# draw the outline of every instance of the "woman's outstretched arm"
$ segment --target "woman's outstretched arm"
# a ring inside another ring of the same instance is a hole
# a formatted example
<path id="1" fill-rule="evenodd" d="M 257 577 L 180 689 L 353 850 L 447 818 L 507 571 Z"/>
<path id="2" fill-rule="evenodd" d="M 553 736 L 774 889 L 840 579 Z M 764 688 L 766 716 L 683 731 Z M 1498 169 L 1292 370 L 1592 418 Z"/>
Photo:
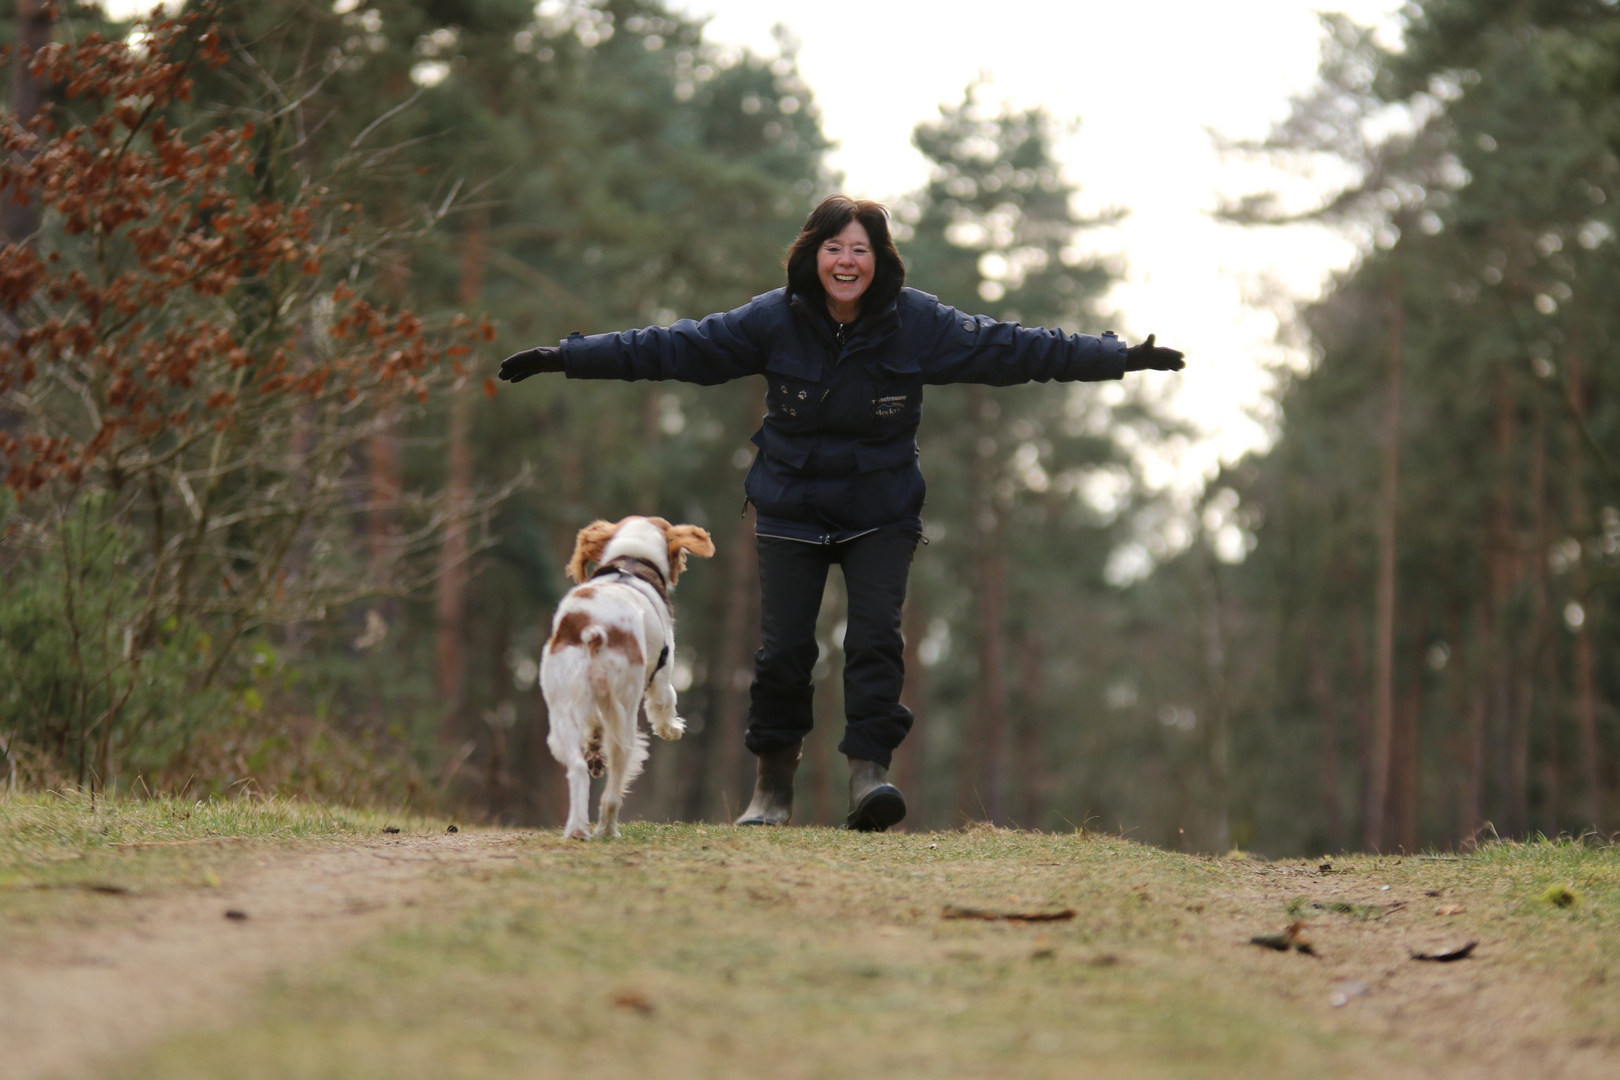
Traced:
<path id="1" fill-rule="evenodd" d="M 712 385 L 762 371 L 762 353 L 753 330 L 755 301 L 729 312 L 710 315 L 700 320 L 682 319 L 671 325 L 593 335 L 572 334 L 557 347 L 542 347 L 515 354 L 502 363 L 500 377 L 513 382 L 539 372 L 565 372 L 571 378 L 635 380 L 673 380 Z"/>
<path id="2" fill-rule="evenodd" d="M 1145 369 L 1178 370 L 1183 366 L 1181 351 L 1155 346 L 1153 337 L 1131 349 L 1110 331 L 1100 336 L 1065 333 L 1060 329 L 1033 328 L 968 314 L 936 302 L 931 310 L 920 304 L 911 316 L 927 323 L 932 346 L 923 361 L 925 380 L 931 384 L 976 383 L 1007 386 L 1036 381 L 1106 381 L 1120 378 L 1125 372 Z"/>

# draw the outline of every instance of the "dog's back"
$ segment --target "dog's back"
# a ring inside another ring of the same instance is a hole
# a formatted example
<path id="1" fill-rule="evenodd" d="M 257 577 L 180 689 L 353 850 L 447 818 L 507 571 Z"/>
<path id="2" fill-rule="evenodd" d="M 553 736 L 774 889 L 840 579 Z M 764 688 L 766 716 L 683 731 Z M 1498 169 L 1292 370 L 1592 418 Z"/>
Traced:
<path id="1" fill-rule="evenodd" d="M 636 713 L 646 684 L 648 647 L 644 611 L 625 586 L 586 585 L 568 595 L 558 610 L 551 636 L 542 655 L 540 681 L 550 715 L 549 748 L 567 766 L 577 757 L 588 765 L 591 775 L 602 775 L 601 746 L 607 740 L 621 748 L 634 763 L 627 780 L 638 772 L 645 744 L 635 727 Z"/>

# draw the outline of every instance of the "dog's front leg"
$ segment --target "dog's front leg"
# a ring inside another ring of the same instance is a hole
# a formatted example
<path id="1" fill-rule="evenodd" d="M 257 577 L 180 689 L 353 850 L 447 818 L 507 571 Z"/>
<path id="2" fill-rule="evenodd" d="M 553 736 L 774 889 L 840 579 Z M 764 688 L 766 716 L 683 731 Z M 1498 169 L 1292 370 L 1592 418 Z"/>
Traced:
<path id="1" fill-rule="evenodd" d="M 685 721 L 677 715 L 677 704 L 676 693 L 671 682 L 673 663 L 665 663 L 655 673 L 645 698 L 646 714 L 654 734 L 665 740 L 676 740 L 681 738 L 685 729 Z"/>
<path id="2" fill-rule="evenodd" d="M 591 835 L 589 815 L 590 783 L 590 771 L 583 758 L 579 758 L 569 764 L 567 768 L 569 791 L 569 810 L 563 836 L 567 839 L 589 840 Z"/>

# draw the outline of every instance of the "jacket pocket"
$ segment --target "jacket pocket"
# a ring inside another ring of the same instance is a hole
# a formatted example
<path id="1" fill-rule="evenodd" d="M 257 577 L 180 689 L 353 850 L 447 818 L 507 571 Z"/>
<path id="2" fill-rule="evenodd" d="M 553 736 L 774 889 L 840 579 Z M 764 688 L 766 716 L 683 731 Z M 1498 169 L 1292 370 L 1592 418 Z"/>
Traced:
<path id="1" fill-rule="evenodd" d="M 874 445 L 868 444 L 857 445 L 853 450 L 858 471 L 863 473 L 883 470 L 915 463 L 918 456 L 917 444 L 913 438 L 895 440 Z"/>
<path id="2" fill-rule="evenodd" d="M 767 383 L 767 406 L 772 415 L 787 423 L 812 420 L 818 416 L 823 392 L 820 382 L 821 369 L 819 363 L 789 352 L 777 351 L 770 355 L 765 372 Z"/>
<path id="3" fill-rule="evenodd" d="M 822 374 L 822 365 L 819 358 L 805 355 L 802 353 L 784 349 L 775 349 L 767 356 L 766 371 L 772 375 L 784 376 L 790 379 L 809 382 L 819 382 Z"/>
<path id="4" fill-rule="evenodd" d="M 871 419 L 882 425 L 893 424 L 916 409 L 916 392 L 905 386 L 884 387 L 880 385 L 871 401 Z"/>
<path id="5" fill-rule="evenodd" d="M 914 357 L 883 360 L 873 371 L 867 389 L 868 398 L 865 420 L 868 436 L 887 442 L 900 432 L 913 432 L 920 413 L 923 386 L 920 365 Z"/>
<path id="6" fill-rule="evenodd" d="M 795 470 L 802 470 L 810 457 L 811 450 L 809 446 L 785 436 L 768 426 L 764 426 L 751 437 L 751 441 L 764 452 L 766 456 Z"/>

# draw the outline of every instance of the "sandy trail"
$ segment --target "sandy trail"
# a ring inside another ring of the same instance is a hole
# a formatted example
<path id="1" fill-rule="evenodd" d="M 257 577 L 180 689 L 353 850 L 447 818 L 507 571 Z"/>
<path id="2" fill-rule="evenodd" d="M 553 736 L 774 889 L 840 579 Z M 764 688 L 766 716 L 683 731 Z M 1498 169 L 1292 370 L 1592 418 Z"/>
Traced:
<path id="1" fill-rule="evenodd" d="M 471 833 L 434 837 L 408 836 L 266 851 L 237 866 L 220 889 L 108 899 L 125 907 L 106 926 L 54 928 L 20 946 L 0 950 L 0 1075 L 15 1080 L 89 1073 L 99 1063 L 132 1055 L 178 1031 L 225 1022 L 270 974 L 331 956 L 368 935 L 406 921 L 404 909 L 429 904 L 459 878 L 512 865 L 511 847 L 522 834 Z M 245 913 L 246 919 L 227 918 L 227 910 Z"/>

